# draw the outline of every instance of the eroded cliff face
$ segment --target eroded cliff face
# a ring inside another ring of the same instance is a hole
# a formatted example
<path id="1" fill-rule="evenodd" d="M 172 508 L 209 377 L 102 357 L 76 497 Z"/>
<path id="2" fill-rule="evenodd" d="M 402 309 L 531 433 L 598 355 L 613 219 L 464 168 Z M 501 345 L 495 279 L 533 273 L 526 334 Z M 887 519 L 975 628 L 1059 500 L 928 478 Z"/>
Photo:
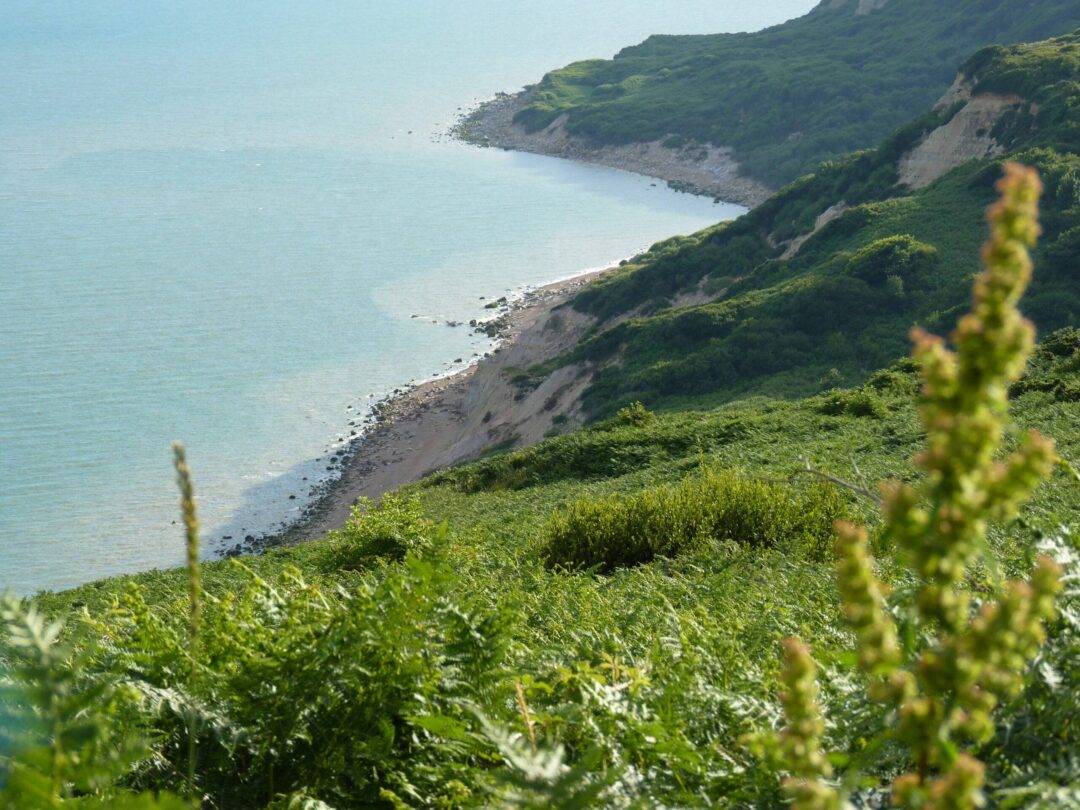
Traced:
<path id="1" fill-rule="evenodd" d="M 970 82 L 961 75 L 935 106 L 940 109 L 960 103 L 964 104 L 947 123 L 930 132 L 912 149 L 901 158 L 898 168 L 900 184 L 915 189 L 924 187 L 954 168 L 972 160 L 1001 155 L 1005 149 L 993 138 L 993 130 L 1005 112 L 1026 102 L 1018 96 L 985 93 L 973 94 Z"/>
<path id="2" fill-rule="evenodd" d="M 855 15 L 862 16 L 883 8 L 890 0 L 857 0 L 854 11 Z M 828 10 L 837 10 L 845 8 L 853 4 L 853 0 L 822 0 L 818 7 Z"/>
<path id="3" fill-rule="evenodd" d="M 865 15 L 882 8 L 887 4 L 888 0 L 859 0 L 855 13 L 858 16 Z"/>

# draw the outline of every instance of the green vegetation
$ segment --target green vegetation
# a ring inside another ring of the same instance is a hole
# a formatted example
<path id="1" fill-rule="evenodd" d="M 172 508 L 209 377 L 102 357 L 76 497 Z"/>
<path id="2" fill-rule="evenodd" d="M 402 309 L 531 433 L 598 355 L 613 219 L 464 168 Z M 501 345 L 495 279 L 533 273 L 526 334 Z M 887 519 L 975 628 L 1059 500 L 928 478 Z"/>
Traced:
<path id="1" fill-rule="evenodd" d="M 975 2 L 928 0 L 892 0 L 870 14 L 856 15 L 857 0 L 827 0 L 805 16 L 759 32 L 700 36 L 654 36 L 610 59 L 579 62 L 547 74 L 535 88 L 528 104 L 516 119 L 530 129 L 540 129 L 566 113 L 569 132 L 598 143 L 622 143 L 666 139 L 668 145 L 693 151 L 700 142 L 732 147 L 746 174 L 777 187 L 811 170 L 822 161 L 871 146 L 934 102 L 948 87 L 961 64 L 972 52 L 990 43 L 1007 44 L 1065 34 L 1080 25 L 1080 10 L 1069 0 L 979 0 Z M 1004 68 L 986 81 L 988 87 L 1017 86 Z M 1027 81 L 1040 82 L 1024 65 L 1021 72 Z"/>
<path id="2" fill-rule="evenodd" d="M 967 301 L 970 280 L 977 270 L 983 211 L 1006 157 L 1037 167 L 1046 185 L 1043 210 L 1044 235 L 1037 258 L 1040 269 L 1026 301 L 1026 312 L 1044 332 L 1074 324 L 1080 308 L 1075 259 L 1080 241 L 1080 156 L 1076 152 L 1080 119 L 1080 34 L 1041 43 L 983 51 L 968 63 L 974 77 L 1003 90 L 1022 90 L 1037 99 L 1035 119 L 1027 100 L 1010 109 L 1030 116 L 1022 126 L 1009 111 L 1001 120 L 1013 149 L 1000 159 L 972 160 L 916 192 L 898 184 L 898 161 L 924 134 L 951 119 L 956 109 L 933 111 L 893 134 L 879 148 L 819 167 L 740 219 L 658 244 L 578 295 L 573 306 L 601 319 L 595 334 L 559 363 L 584 362 L 595 374 L 584 401 L 590 415 L 600 418 L 635 400 L 652 407 L 682 407 L 688 402 L 721 402 L 755 393 L 800 397 L 818 391 L 822 378 L 834 371 L 833 384 L 860 380 L 902 354 L 911 323 L 940 334 L 947 332 Z M 672 308 L 680 293 L 710 290 L 715 299 L 700 306 Z M 812 233 L 793 256 L 784 256 L 791 239 Z M 814 232 L 814 222 L 831 207 L 836 216 Z M 628 314 L 634 316 L 609 329 L 604 322 Z"/>
<path id="3" fill-rule="evenodd" d="M 147 572 L 4 605 L 0 613 L 0 807 L 279 807 L 775 807 L 793 796 L 807 806 L 834 807 L 838 787 L 860 806 L 885 806 L 891 794 L 913 806 L 972 808 L 980 790 L 995 807 L 1054 807 L 1080 804 L 1080 621 L 1077 460 L 1080 453 L 1080 330 L 1076 330 L 1080 159 L 1061 138 L 1075 120 L 1074 83 L 1051 71 L 1025 91 L 1044 99 L 1038 127 L 1012 126 L 1011 154 L 1039 168 L 1045 186 L 1042 240 L 1025 309 L 1047 332 L 1024 369 L 1030 337 L 1012 307 L 1025 280 L 1017 240 L 1031 244 L 1030 195 L 994 214 L 989 274 L 976 282 L 975 312 L 959 322 L 955 355 L 923 333 L 914 359 L 899 360 L 912 322 L 944 334 L 966 308 L 1001 160 L 972 161 L 913 194 L 897 187 L 897 157 L 956 110 L 933 111 L 871 150 L 825 165 L 735 222 L 662 243 L 579 296 L 574 305 L 599 317 L 596 333 L 569 357 L 598 371 L 586 402 L 595 420 L 583 429 L 448 470 L 356 510 L 345 528 L 319 541 L 201 566 L 191 476 L 177 451 L 188 569 Z M 1052 43 L 983 52 L 976 67 L 985 80 L 1002 81 L 1076 55 L 1067 37 Z M 1030 576 L 1037 554 L 1053 558 L 1067 586 L 1049 610 L 1050 563 L 1028 591 L 1005 582 Z M 784 259 L 785 244 L 843 201 L 847 208 Z M 704 288 L 717 297 L 708 305 L 671 309 L 676 296 Z M 840 573 L 825 547 L 840 516 Z M 1053 438 L 1061 463 L 1051 468 L 1050 449 L 1029 431 Z M 897 481 L 880 500 L 874 482 Z M 546 370 L 522 370 L 522 386 Z"/>
<path id="4" fill-rule="evenodd" d="M 706 540 L 683 553 L 599 576 L 550 569 L 541 542 L 550 520 L 579 498 L 629 497 L 696 477 L 701 465 L 741 472 L 743 479 L 790 479 L 806 464 L 855 480 L 913 476 L 906 460 L 921 444 L 909 361 L 882 372 L 868 384 L 885 406 L 881 419 L 821 412 L 828 394 L 793 401 L 754 399 L 708 410 L 656 414 L 641 425 L 617 419 L 515 453 L 514 469 L 535 482 L 508 489 L 497 476 L 475 474 L 496 458 L 424 482 L 409 492 L 430 519 L 447 522 L 445 536 L 433 527 L 428 547 L 399 561 L 343 570 L 338 564 L 342 535 L 250 558 L 203 565 L 203 627 L 196 679 L 191 680 L 187 641 L 187 579 L 182 571 L 153 572 L 110 580 L 36 600 L 49 615 L 68 617 L 67 641 L 82 650 L 77 669 L 86 684 L 110 678 L 131 698 L 122 722 L 152 748 L 119 782 L 133 792 L 153 787 L 185 792 L 187 717 L 199 717 L 197 784 L 212 806 L 245 807 L 319 799 L 333 806 L 452 806 L 501 803 L 512 794 L 530 806 L 593 789 L 605 791 L 603 805 L 635 800 L 648 805 L 775 805 L 781 769 L 756 759 L 748 739 L 778 723 L 779 641 L 795 633 L 809 640 L 825 679 L 822 695 L 830 750 L 857 750 L 868 728 L 831 561 L 812 548 Z M 1079 637 L 1064 617 L 1049 626 L 1051 645 L 1019 695 L 996 711 L 997 741 L 982 747 L 990 796 L 1030 804 L 1075 799 L 1078 774 L 1069 755 L 1080 742 L 1074 697 Z M 1055 436 L 1064 458 L 1080 456 L 1080 398 L 1080 335 L 1072 331 L 1050 336 L 1015 389 L 1014 415 L 1019 425 Z M 1066 561 L 1077 552 L 1063 530 L 1080 512 L 1080 486 L 1058 471 L 1010 524 L 993 526 L 988 539 L 1006 576 L 1024 571 L 1034 542 Z M 897 549 L 875 540 L 880 575 L 900 585 Z M 905 763 L 890 748 L 871 758 L 871 773 L 887 781 Z M 840 490 L 850 513 L 877 526 L 872 503 Z M 587 461 L 594 456 L 631 457 L 640 462 L 603 470 Z M 995 572 L 973 570 L 972 584 L 991 588 Z M 552 458 L 565 463 L 558 475 L 541 476 Z M 24 709 L 39 697 L 8 692 Z M 66 655 L 50 665 L 70 672 Z"/>
<path id="5" fill-rule="evenodd" d="M 894 277 L 906 284 L 925 284 L 928 274 L 936 267 L 939 252 L 933 246 L 920 242 L 910 235 L 896 235 L 873 241 L 856 251 L 847 262 L 845 270 L 848 274 L 865 282 L 871 286 L 884 286 L 890 278 Z"/>
<path id="6" fill-rule="evenodd" d="M 504 792 L 527 793 L 538 807 L 549 796 L 611 780 L 605 805 L 624 797 L 653 805 L 772 804 L 778 800 L 779 771 L 757 760 L 742 740 L 773 727 L 778 711 L 779 644 L 786 635 L 805 635 L 827 677 L 823 694 L 832 750 L 858 745 L 865 728 L 831 561 L 806 549 L 707 540 L 686 553 L 596 577 L 551 570 L 537 545 L 547 521 L 583 495 L 599 499 L 677 483 L 702 464 L 785 480 L 804 469 L 804 454 L 817 468 L 868 481 L 911 476 L 905 461 L 922 443 L 914 403 L 915 378 L 907 362 L 883 372 L 873 383 L 887 413 L 880 419 L 821 413 L 822 396 L 803 401 L 754 400 L 705 411 L 658 414 L 644 426 L 614 420 L 518 452 L 517 469 L 539 479 L 549 460 L 623 455 L 641 460 L 620 470 L 572 469 L 543 482 L 508 490 L 497 480 L 463 492 L 471 467 L 411 489 L 426 515 L 447 523 L 446 538 L 402 562 L 354 570 L 338 568 L 340 536 L 238 561 L 204 564 L 203 637 L 198 692 L 187 687 L 187 582 L 183 571 L 148 572 L 39 598 L 40 609 L 69 618 L 69 642 L 90 647 L 79 668 L 88 683 L 115 672 L 141 711 L 123 717 L 155 747 L 123 780 L 132 789 L 169 786 L 184 793 L 187 712 L 200 712 L 198 785 L 217 807 L 262 807 L 275 795 L 316 797 L 338 808 L 398 796 L 410 806 L 499 804 Z M 1050 626 L 1052 645 L 1023 693 L 995 714 L 999 741 L 984 747 L 991 796 L 1061 797 L 1078 775 L 1067 754 L 1080 743 L 1075 716 L 1076 628 L 1063 618 Z M 1014 411 L 1019 425 L 1055 436 L 1066 459 L 1080 456 L 1080 400 L 1062 394 L 1080 387 L 1080 336 L 1063 332 L 1038 350 L 1031 373 L 1017 384 Z M 1029 543 L 1040 541 L 1064 558 L 1076 553 L 1060 530 L 1080 513 L 1080 490 L 1067 474 L 1057 472 L 1011 525 L 994 527 L 989 537 L 1007 576 L 1026 568 Z M 894 548 L 877 551 L 883 577 L 897 570 Z M 873 522 L 875 512 L 853 495 L 847 510 Z M 875 768 L 884 777 L 903 765 L 889 754 Z M 521 684 L 530 727 L 514 697 Z M 976 571 L 973 583 L 993 583 L 990 571 Z M 554 760 L 583 772 L 540 768 Z"/>
<path id="7" fill-rule="evenodd" d="M 1041 183 L 1031 169 L 1010 163 L 999 186 L 1003 198 L 990 210 L 991 238 L 983 250 L 985 269 L 975 283 L 973 311 L 962 319 L 952 337 L 957 350 L 949 350 L 941 339 L 917 332 L 914 354 L 921 366 L 920 417 L 927 434 L 927 448 L 916 460 L 927 476 L 915 486 L 895 482 L 884 485 L 882 540 L 903 551 L 914 585 L 889 604 L 886 587 L 876 576 L 865 527 L 838 523 L 836 549 L 839 585 L 847 617 L 857 635 L 859 668 L 867 678 L 869 699 L 879 704 L 881 731 L 868 747 L 891 742 L 905 748 L 912 769 L 892 780 L 892 804 L 912 810 L 979 807 L 985 767 L 969 751 L 994 739 L 992 712 L 1001 700 L 1016 697 L 1023 687 L 1023 673 L 1045 642 L 1045 624 L 1055 619 L 1055 598 L 1062 587 L 1060 566 L 1046 554 L 1040 557 L 1027 581 L 996 582 L 980 594 L 977 614 L 967 572 L 975 564 L 995 565 L 986 545 L 987 524 L 1011 519 L 1058 462 L 1052 442 L 1032 430 L 1003 461 L 997 461 L 1008 419 L 1007 387 L 1023 374 L 1035 335 L 1031 324 L 1020 316 L 1016 304 L 1030 280 L 1032 267 L 1028 251 L 1038 236 L 1037 206 Z M 848 789 L 837 790 L 827 781 L 833 771 L 821 749 L 824 733 L 810 652 L 796 638 L 785 644 L 785 730 L 775 742 L 791 775 L 785 784 L 797 810 L 841 810 Z M 855 768 L 844 783 L 854 785 L 859 772 Z"/>
<path id="8" fill-rule="evenodd" d="M 331 534 L 330 539 L 336 551 L 338 565 L 343 568 L 354 568 L 373 563 L 378 560 L 401 561 L 410 553 L 422 553 L 430 546 L 434 525 L 425 517 L 422 509 L 415 499 L 392 493 L 383 497 L 377 506 L 367 499 L 363 499 L 353 507 L 351 518 L 343 528 Z"/>
<path id="9" fill-rule="evenodd" d="M 974 55 L 964 66 L 963 71 L 974 79 L 975 91 L 1018 96 L 1032 103 L 1015 108 L 998 124 L 993 133 L 998 141 L 1009 148 L 1020 142 L 1048 146 L 1061 151 L 1075 151 L 1080 138 L 1080 122 L 1076 112 L 1080 99 L 1080 31 L 1053 39 L 1006 48 L 991 46 Z"/>
<path id="10" fill-rule="evenodd" d="M 555 516 L 548 528 L 542 555 L 550 566 L 591 569 L 609 573 L 616 568 L 645 564 L 660 556 L 672 558 L 707 544 L 724 541 L 808 552 L 822 549 L 832 537 L 833 524 L 844 515 L 844 504 L 833 488 L 817 487 L 801 493 L 781 484 L 744 478 L 728 473 L 708 471 L 674 485 L 646 489 L 632 494 L 580 499 Z"/>
<path id="11" fill-rule="evenodd" d="M 4 628 L 4 691 L 7 698 L 0 705 L 0 800 L 6 808 L 39 808 L 59 806 L 66 797 L 94 794 L 100 802 L 92 806 L 152 810 L 173 810 L 190 806 L 166 795 L 136 794 L 114 784 L 152 756 L 150 745 L 139 734 L 139 698 L 118 676 L 98 670 L 89 675 L 90 663 L 84 654 L 56 641 L 62 626 L 48 623 L 33 607 L 27 608 L 9 597 L 0 606 L 0 619 Z"/>

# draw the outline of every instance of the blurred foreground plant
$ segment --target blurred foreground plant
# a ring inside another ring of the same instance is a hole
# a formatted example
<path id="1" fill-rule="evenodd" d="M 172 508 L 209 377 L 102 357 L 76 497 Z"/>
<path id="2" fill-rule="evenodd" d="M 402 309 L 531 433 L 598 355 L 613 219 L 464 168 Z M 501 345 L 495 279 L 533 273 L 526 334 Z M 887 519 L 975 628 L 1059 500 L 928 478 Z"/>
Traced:
<path id="1" fill-rule="evenodd" d="M 999 584 L 995 597 L 976 605 L 964 581 L 978 559 L 992 563 L 986 541 L 987 523 L 1010 519 L 1051 470 L 1056 460 L 1051 441 L 1032 431 L 1006 460 L 996 461 L 1007 426 L 1009 385 L 1021 376 L 1034 342 L 1034 328 L 1020 316 L 1016 306 L 1030 279 L 1032 267 L 1029 252 L 1038 235 L 1037 206 L 1041 185 L 1035 171 L 1011 162 L 998 186 L 1000 200 L 988 210 L 991 235 L 983 250 L 984 271 L 975 281 L 973 309 L 960 322 L 952 338 L 956 348 L 950 351 L 941 339 L 915 329 L 913 337 L 923 380 L 920 415 L 926 434 L 926 449 L 915 460 L 926 474 L 917 485 L 885 484 L 883 540 L 901 549 L 916 581 L 913 591 L 901 594 L 895 607 L 904 620 L 899 627 L 886 600 L 888 589 L 875 575 L 865 527 L 837 523 L 838 583 L 847 616 L 857 635 L 859 667 L 869 680 L 869 698 L 882 706 L 882 742 L 898 743 L 908 751 L 914 768 L 892 782 L 892 804 L 906 808 L 972 808 L 980 805 L 984 767 L 964 750 L 993 737 L 991 713 L 1000 700 L 1017 695 L 1023 684 L 1023 673 L 1045 639 L 1043 624 L 1052 617 L 1061 571 L 1049 557 L 1040 557 L 1028 581 Z M 822 749 L 823 722 L 818 708 L 814 666 L 807 647 L 795 638 L 785 644 L 783 703 L 787 724 L 779 740 L 779 752 L 790 775 L 784 785 L 796 808 L 824 810 L 843 806 L 843 794 L 827 782 L 831 769 Z"/>
<path id="2" fill-rule="evenodd" d="M 117 808 L 180 808 L 189 806 L 174 797 L 134 794 L 117 784 L 149 752 L 136 721 L 138 694 L 108 674 L 91 673 L 84 658 L 59 640 L 63 625 L 48 622 L 35 610 L 8 596 L 0 606 L 0 807 L 30 809 L 59 807 L 82 797 L 95 796 L 96 805 Z"/>

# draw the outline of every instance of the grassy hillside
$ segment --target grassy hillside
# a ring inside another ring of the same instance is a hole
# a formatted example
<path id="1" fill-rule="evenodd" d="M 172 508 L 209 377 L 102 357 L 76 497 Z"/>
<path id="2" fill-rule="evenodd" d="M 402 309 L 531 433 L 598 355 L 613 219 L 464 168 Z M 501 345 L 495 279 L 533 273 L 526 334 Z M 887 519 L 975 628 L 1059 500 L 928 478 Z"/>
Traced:
<path id="1" fill-rule="evenodd" d="M 1065 33 L 1080 25 L 1080 9 L 1070 0 L 892 0 L 870 14 L 855 14 L 859 0 L 826 0 L 808 15 L 760 32 L 703 36 L 655 36 L 616 55 L 614 59 L 582 61 L 547 74 L 535 88 L 528 106 L 515 119 L 530 130 L 540 129 L 567 112 L 567 131 L 596 143 L 622 143 L 670 138 L 672 146 L 694 141 L 732 147 L 746 174 L 775 188 L 814 168 L 818 163 L 876 143 L 932 103 L 948 87 L 961 63 L 974 51 L 989 43 L 1011 44 Z"/>
<path id="2" fill-rule="evenodd" d="M 811 498 L 814 480 L 798 475 L 804 455 L 822 469 L 858 480 L 911 475 L 908 459 L 922 441 L 914 413 L 912 365 L 907 362 L 872 378 L 865 387 L 793 401 L 755 399 L 707 411 L 655 414 L 636 409 L 586 430 L 439 475 L 416 486 L 355 529 L 327 539 L 245 560 L 205 565 L 204 658 L 197 685 L 185 675 L 186 579 L 181 570 L 118 578 L 38 600 L 53 615 L 86 614 L 72 628 L 110 640 L 98 663 L 177 694 L 194 693 L 204 702 L 198 779 L 217 807 L 256 807 L 301 788 L 333 806 L 464 806 L 488 803 L 539 765 L 527 746 L 515 754 L 497 729 L 528 735 L 522 700 L 541 753 L 564 745 L 566 762 L 585 767 L 566 782 L 580 789 L 606 772 L 616 781 L 604 805 L 636 801 L 648 806 L 770 806 L 779 802 L 776 771 L 752 757 L 743 737 L 775 723 L 779 641 L 795 632 L 812 641 L 827 674 L 832 744 L 857 747 L 864 719 L 850 681 L 849 636 L 840 612 L 830 554 L 811 534 L 747 541 L 752 534 L 713 532 L 650 560 L 615 566 L 608 575 L 569 572 L 550 565 L 549 538 L 560 536 L 551 518 L 582 498 L 646 495 L 713 469 L 765 484 L 779 497 Z M 1067 755 L 1080 741 L 1069 688 L 1038 679 L 997 718 L 1006 742 L 987 747 L 994 790 L 1038 782 L 1046 795 L 1080 776 Z M 1067 331 L 1045 345 L 1028 378 L 1015 389 L 1017 422 L 1057 437 L 1066 458 L 1080 455 L 1080 334 Z M 1017 523 L 994 528 L 993 543 L 1010 575 L 1025 568 L 1032 539 L 1054 536 L 1080 512 L 1080 488 L 1062 472 L 1043 487 Z M 134 775 L 134 784 L 183 789 L 184 704 L 154 696 L 149 720 L 159 757 Z M 1046 661 L 1049 674 L 1075 679 L 1075 644 L 1065 623 L 1053 630 L 1065 651 Z M 835 490 L 831 507 L 873 520 L 874 509 L 862 500 Z M 898 570 L 891 549 L 878 547 L 885 576 Z M 886 755 L 876 767 L 885 775 L 897 764 Z M 553 793 L 531 772 L 540 798 Z"/>
<path id="3" fill-rule="evenodd" d="M 969 454 L 990 466 L 1003 384 L 980 371 L 1023 352 L 1023 339 L 989 347 L 945 401 L 955 408 L 948 420 L 919 405 L 920 367 L 907 354 L 906 327 L 917 321 L 944 332 L 968 304 L 1000 159 L 969 161 L 916 193 L 897 186 L 899 157 L 959 111 L 931 111 L 872 150 L 824 166 L 733 223 L 660 244 L 575 300 L 600 320 L 595 335 L 564 361 L 586 361 L 600 371 L 585 401 L 595 419 L 587 428 L 436 474 L 359 511 L 344 529 L 312 543 L 201 566 L 201 584 L 181 569 L 119 577 L 30 601 L 0 603 L 0 807 L 192 807 L 192 796 L 208 808 L 779 806 L 790 763 L 769 755 L 764 740 L 782 724 L 781 640 L 796 635 L 811 643 L 820 673 L 830 762 L 865 807 L 884 806 L 888 782 L 913 766 L 896 738 L 876 744 L 883 710 L 867 693 L 851 627 L 844 616 L 831 543 L 837 517 L 868 524 L 877 575 L 893 589 L 908 663 L 942 625 L 904 612 L 902 604 L 921 584 L 884 526 L 872 485 L 885 479 L 941 484 L 910 461 L 925 443 L 924 424 L 966 426 Z M 980 53 L 967 66 L 973 81 L 1025 97 L 1002 117 L 998 135 L 1014 157 L 1040 167 L 1046 188 L 1034 284 L 1021 306 L 1047 330 L 1022 376 L 1011 385 L 1012 417 L 1002 448 L 1009 452 L 1032 427 L 1055 439 L 1062 460 L 1015 517 L 994 520 L 963 581 L 979 604 L 992 604 L 1007 577 L 1025 576 L 1037 551 L 1053 555 L 1066 568 L 1067 588 L 1035 665 L 1014 650 L 1002 663 L 1025 676 L 994 713 L 991 737 L 965 745 L 986 764 L 986 796 L 995 807 L 1054 807 L 1080 804 L 1080 745 L 1077 521 L 1080 493 L 1074 463 L 1080 456 L 1080 336 L 1076 323 L 1080 160 L 1075 153 L 1076 37 Z M 977 480 L 947 480 L 960 506 L 933 515 L 981 522 L 987 507 Z M 840 201 L 848 208 L 785 260 L 785 247 Z M 673 308 L 682 295 L 703 290 L 717 299 L 706 304 Z M 1024 262 L 1003 247 L 999 265 L 1022 279 Z M 969 324 L 968 343 L 1010 320 Z M 1012 293 L 985 281 L 983 287 L 1012 306 Z M 958 748 L 944 739 L 939 756 L 954 759 Z"/>
<path id="4" fill-rule="evenodd" d="M 598 372 L 584 399 L 588 413 L 602 417 L 631 402 L 677 407 L 689 400 L 727 401 L 754 392 L 802 396 L 834 383 L 858 381 L 903 353 L 911 323 L 941 333 L 950 329 L 968 297 L 983 232 L 983 214 L 1006 156 L 1037 167 L 1046 183 L 1039 271 L 1027 300 L 1027 312 L 1043 331 L 1075 324 L 1080 308 L 1076 264 L 1080 235 L 1080 137 L 1080 35 L 1074 34 L 1034 45 L 982 50 L 965 67 L 974 85 L 1024 98 L 1004 113 L 994 131 L 1009 150 L 1003 158 L 972 160 L 915 193 L 897 184 L 899 159 L 926 133 L 948 122 L 959 106 L 931 112 L 898 131 L 877 148 L 820 167 L 736 221 L 663 242 L 579 295 L 573 306 L 601 318 L 597 334 L 560 362 L 585 362 Z M 816 217 L 841 202 L 844 212 L 816 232 L 788 259 L 783 254 L 793 237 L 811 232 Z M 703 293 L 713 300 L 697 306 L 671 307 L 685 293 Z M 607 329 L 613 318 L 635 316 Z"/>

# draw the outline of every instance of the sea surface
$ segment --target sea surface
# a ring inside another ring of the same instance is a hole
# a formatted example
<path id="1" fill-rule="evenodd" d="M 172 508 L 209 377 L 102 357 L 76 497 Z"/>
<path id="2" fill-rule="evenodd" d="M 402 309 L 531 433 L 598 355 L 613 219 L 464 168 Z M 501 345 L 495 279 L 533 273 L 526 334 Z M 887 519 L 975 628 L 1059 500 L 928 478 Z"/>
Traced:
<path id="1" fill-rule="evenodd" d="M 447 325 L 483 315 L 483 300 L 612 262 L 665 237 L 735 216 L 742 208 L 674 192 L 641 176 L 548 158 L 467 147 L 442 137 L 461 109 L 500 90 L 512 90 L 573 59 L 610 54 L 651 34 L 753 30 L 806 12 L 813 0 L 631 0 L 270 2 L 4 1 L 0 17 L 0 380 L 0 589 L 23 593 L 70 586 L 108 575 L 180 563 L 181 547 L 169 446 L 177 438 L 188 446 L 210 553 L 296 515 L 310 486 L 326 473 L 326 453 L 377 396 L 461 365 L 487 345 L 466 327 Z"/>

